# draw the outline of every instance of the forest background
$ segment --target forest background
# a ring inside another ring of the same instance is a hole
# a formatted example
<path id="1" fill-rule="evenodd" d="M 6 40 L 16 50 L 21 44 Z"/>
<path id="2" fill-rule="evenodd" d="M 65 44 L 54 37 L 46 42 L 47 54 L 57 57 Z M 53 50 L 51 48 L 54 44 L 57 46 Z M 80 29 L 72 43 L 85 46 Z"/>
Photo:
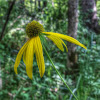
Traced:
<path id="1" fill-rule="evenodd" d="M 44 52 L 45 63 L 46 67 L 45 74 L 42 79 L 40 78 L 36 61 L 34 61 L 33 76 L 33 80 L 30 80 L 26 74 L 25 66 L 22 59 L 18 69 L 19 73 L 17 76 L 14 72 L 14 65 L 17 54 L 20 49 L 27 39 L 25 28 L 28 23 L 33 20 L 39 21 L 44 27 L 46 31 L 56 32 L 71 36 L 77 39 L 87 47 L 87 51 L 80 47 L 67 42 L 65 42 L 68 46 L 69 51 L 67 54 L 66 51 L 62 52 L 48 39 L 45 45 L 47 50 L 55 65 L 66 82 L 79 100 L 100 100 L 100 1 L 98 0 L 0 0 L 0 100 L 75 100 L 56 73 L 49 61 L 45 53 Z"/>

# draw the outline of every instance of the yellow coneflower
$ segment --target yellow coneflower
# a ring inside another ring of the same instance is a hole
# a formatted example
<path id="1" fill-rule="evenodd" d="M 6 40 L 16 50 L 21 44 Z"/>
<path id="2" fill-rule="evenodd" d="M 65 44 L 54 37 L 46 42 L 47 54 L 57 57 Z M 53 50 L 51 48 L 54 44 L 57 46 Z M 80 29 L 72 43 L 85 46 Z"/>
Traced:
<path id="1" fill-rule="evenodd" d="M 54 42 L 57 47 L 62 51 L 64 51 L 63 44 L 66 48 L 66 51 L 68 51 L 66 44 L 64 43 L 62 39 L 63 39 L 69 42 L 73 43 L 82 47 L 86 49 L 86 47 L 78 41 L 75 39 L 69 36 L 57 33 L 49 32 L 44 32 L 44 29 L 42 25 L 38 22 L 33 20 L 32 22 L 28 23 L 28 25 L 26 27 L 26 32 L 29 38 L 29 39 L 23 46 L 20 50 L 16 58 L 15 64 L 14 66 L 14 70 L 17 75 L 17 67 L 18 67 L 22 56 L 23 56 L 23 60 L 26 66 L 26 71 L 29 78 L 32 79 L 33 65 L 33 58 L 35 53 L 36 57 L 37 63 L 39 69 L 40 77 L 43 77 L 45 70 L 45 66 L 42 47 L 41 41 L 39 36 L 42 35 L 44 35 Z"/>

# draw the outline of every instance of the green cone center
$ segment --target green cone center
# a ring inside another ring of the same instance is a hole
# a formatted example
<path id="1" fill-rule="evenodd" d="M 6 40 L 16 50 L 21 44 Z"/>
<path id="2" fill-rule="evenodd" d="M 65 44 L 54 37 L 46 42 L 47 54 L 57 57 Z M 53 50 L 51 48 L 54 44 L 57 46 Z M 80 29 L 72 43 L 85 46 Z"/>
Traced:
<path id="1" fill-rule="evenodd" d="M 27 24 L 26 28 L 26 32 L 29 38 L 31 38 L 35 36 L 37 36 L 41 33 L 44 32 L 44 29 L 42 25 L 38 22 L 34 20 L 33 21 Z"/>

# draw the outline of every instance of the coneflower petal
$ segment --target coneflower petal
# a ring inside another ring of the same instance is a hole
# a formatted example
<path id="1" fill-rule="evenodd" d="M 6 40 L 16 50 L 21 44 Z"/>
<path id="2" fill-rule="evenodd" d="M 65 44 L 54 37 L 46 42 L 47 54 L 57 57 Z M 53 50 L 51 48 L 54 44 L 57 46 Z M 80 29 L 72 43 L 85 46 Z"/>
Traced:
<path id="1" fill-rule="evenodd" d="M 49 39 L 53 41 L 58 48 L 62 51 L 64 51 L 64 50 L 61 39 L 59 37 L 55 37 L 55 36 L 50 35 L 46 37 L 50 38 Z"/>
<path id="2" fill-rule="evenodd" d="M 23 46 L 20 50 L 18 54 L 17 55 L 15 63 L 14 68 L 15 73 L 18 74 L 17 69 L 19 65 L 22 55 L 24 51 L 28 45 L 28 44 L 30 40 L 28 40 Z"/>
<path id="3" fill-rule="evenodd" d="M 37 36 L 36 38 L 35 36 L 34 42 L 35 50 L 36 58 L 39 70 L 40 76 L 41 77 L 43 77 L 45 70 L 45 66 L 43 54 L 42 46 L 39 36 Z"/>
<path id="4" fill-rule="evenodd" d="M 27 48 L 26 48 L 23 53 L 23 61 L 25 64 L 26 66 L 26 52 Z"/>
<path id="5" fill-rule="evenodd" d="M 58 33 L 48 32 L 42 32 L 46 34 L 55 36 L 63 39 L 69 42 L 73 43 L 82 47 L 86 49 L 87 49 L 85 46 L 75 39 L 69 36 Z"/>
<path id="6" fill-rule="evenodd" d="M 26 50 L 25 60 L 26 66 L 26 71 L 29 78 L 32 79 L 33 74 L 32 76 L 33 68 L 33 64 L 34 50 L 34 38 L 32 38 L 29 43 Z"/>
<path id="7" fill-rule="evenodd" d="M 68 52 L 68 49 L 66 45 L 62 39 L 60 39 L 62 43 L 65 47 L 66 48 L 66 52 Z"/>

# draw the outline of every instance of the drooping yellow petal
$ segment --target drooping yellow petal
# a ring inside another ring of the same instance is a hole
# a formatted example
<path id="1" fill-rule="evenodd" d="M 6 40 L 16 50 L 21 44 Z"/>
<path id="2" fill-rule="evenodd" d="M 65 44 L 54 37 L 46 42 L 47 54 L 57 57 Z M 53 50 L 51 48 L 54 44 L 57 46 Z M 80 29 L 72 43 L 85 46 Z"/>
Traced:
<path id="1" fill-rule="evenodd" d="M 19 65 L 22 55 L 28 44 L 30 40 L 28 40 L 23 46 L 20 50 L 16 58 L 15 65 L 14 66 L 14 70 L 16 74 L 18 74 L 17 71 L 17 69 Z"/>
<path id="2" fill-rule="evenodd" d="M 26 52 L 27 48 L 26 48 L 23 53 L 23 61 L 25 64 L 26 66 Z"/>
<path id="3" fill-rule="evenodd" d="M 65 47 L 66 48 L 66 52 L 68 52 L 68 49 L 65 43 L 64 43 L 62 39 L 60 39 L 62 43 Z"/>
<path id="4" fill-rule="evenodd" d="M 85 46 L 75 39 L 69 36 L 58 33 L 48 32 L 42 32 L 46 34 L 55 36 L 63 39 L 69 42 L 73 43 L 82 47 L 86 49 L 87 49 Z"/>
<path id="5" fill-rule="evenodd" d="M 59 37 L 55 37 L 55 36 L 50 35 L 46 37 L 50 38 L 49 39 L 53 41 L 58 48 L 62 51 L 64 51 L 64 50 L 61 39 Z"/>
<path id="6" fill-rule="evenodd" d="M 36 58 L 39 70 L 40 76 L 41 77 L 43 77 L 45 70 L 45 66 L 43 54 L 42 46 L 39 36 L 37 36 L 36 38 L 35 36 L 34 42 L 35 50 Z"/>
<path id="7" fill-rule="evenodd" d="M 25 60 L 26 66 L 26 71 L 29 78 L 32 79 L 33 74 L 32 76 L 33 68 L 33 64 L 34 50 L 34 38 L 32 38 L 29 43 L 26 50 Z"/>

